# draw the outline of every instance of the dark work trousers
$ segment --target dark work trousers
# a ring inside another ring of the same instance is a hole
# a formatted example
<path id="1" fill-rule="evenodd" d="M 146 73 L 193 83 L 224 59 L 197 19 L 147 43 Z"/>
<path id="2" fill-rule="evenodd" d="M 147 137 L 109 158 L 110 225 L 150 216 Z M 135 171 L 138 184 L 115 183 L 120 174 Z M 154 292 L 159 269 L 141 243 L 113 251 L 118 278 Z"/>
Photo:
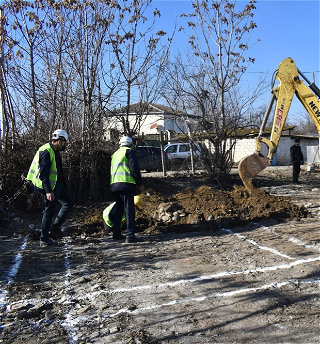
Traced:
<path id="1" fill-rule="evenodd" d="M 113 216 L 113 236 L 119 236 L 121 233 L 121 223 L 124 212 L 126 213 L 126 226 L 125 233 L 127 237 L 133 237 L 136 231 L 135 222 L 135 212 L 134 197 L 135 193 L 132 191 L 123 191 L 119 192 L 114 192 L 116 205 L 113 208 L 114 211 Z"/>
<path id="2" fill-rule="evenodd" d="M 293 183 L 297 183 L 299 178 L 300 170 L 300 161 L 293 161 Z"/>
<path id="3" fill-rule="evenodd" d="M 62 184 L 58 182 L 55 187 L 53 191 L 55 197 L 54 201 L 51 202 L 47 200 L 46 195 L 44 202 L 45 204 L 41 227 L 41 238 L 47 239 L 49 236 L 49 230 L 59 230 L 62 224 L 66 218 L 69 212 L 74 205 L 74 200 L 70 195 L 67 190 Z M 56 207 L 58 202 L 62 205 L 52 225 L 51 224 L 56 211 Z"/>

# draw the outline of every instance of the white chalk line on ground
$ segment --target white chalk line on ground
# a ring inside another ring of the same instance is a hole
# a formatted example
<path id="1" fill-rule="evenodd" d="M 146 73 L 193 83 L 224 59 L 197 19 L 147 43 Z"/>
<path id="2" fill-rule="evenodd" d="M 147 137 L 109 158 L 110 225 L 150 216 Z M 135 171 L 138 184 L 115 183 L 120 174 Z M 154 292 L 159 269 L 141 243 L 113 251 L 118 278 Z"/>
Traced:
<path id="1" fill-rule="evenodd" d="M 198 282 L 203 280 L 214 279 L 229 276 L 229 275 L 246 274 L 257 272 L 263 272 L 275 270 L 280 269 L 290 268 L 297 265 L 305 263 L 319 260 L 319 257 L 315 257 L 296 261 L 289 264 L 281 264 L 277 266 L 267 267 L 263 268 L 259 267 L 256 269 L 245 270 L 229 272 L 222 272 L 215 274 L 202 276 L 191 279 L 186 280 L 184 279 L 173 282 L 163 283 L 156 286 L 161 287 L 173 286 L 184 283 L 189 283 Z M 288 259 L 293 260 L 293 258 L 282 253 L 272 248 L 267 247 L 263 246 L 259 246 L 254 240 L 248 239 L 244 236 L 240 234 L 236 233 L 229 229 L 221 229 L 224 231 L 228 232 L 228 233 L 244 239 L 254 245 L 263 250 L 266 250 L 279 256 L 284 257 Z M 128 288 L 121 288 L 110 291 L 113 293 L 132 291 L 149 289 L 155 287 L 152 285 L 147 285 L 143 286 L 139 286 Z M 295 244 L 302 245 L 307 248 L 310 248 L 297 239 L 291 238 L 291 242 Z"/>
<path id="2" fill-rule="evenodd" d="M 294 237 L 290 237 L 289 236 L 288 241 L 298 246 L 303 246 L 305 248 L 313 250 L 320 251 L 320 247 L 314 244 L 307 244 L 306 242 L 302 241 L 301 240 Z M 262 226 L 262 228 L 269 229 L 266 227 Z M 279 235 L 274 232 L 272 232 L 276 235 Z"/>
<path id="3" fill-rule="evenodd" d="M 183 303 L 196 302 L 202 302 L 207 299 L 212 298 L 233 296 L 235 295 L 255 292 L 272 288 L 280 288 L 290 283 L 316 283 L 320 281 L 320 277 L 312 280 L 292 281 L 268 284 L 263 285 L 259 287 L 239 289 L 237 290 L 220 293 L 211 294 L 195 298 L 188 299 L 174 300 L 167 303 L 145 307 L 133 310 L 124 309 L 117 311 L 118 312 L 105 317 L 113 317 L 123 313 L 137 314 L 141 312 L 154 309 Z M 288 269 L 292 267 L 310 262 L 319 261 L 320 257 L 315 257 L 313 258 L 303 259 L 293 262 L 285 264 L 281 264 L 277 266 L 244 270 L 243 271 L 223 272 L 206 276 L 201 276 L 197 278 L 160 284 L 153 287 L 172 286 L 184 283 L 190 283 L 205 280 L 224 277 L 225 276 L 258 272 L 274 271 L 278 269 Z M 258 245 L 255 241 L 248 239 L 244 236 L 234 232 L 229 229 L 221 229 L 247 241 L 263 250 L 265 250 L 288 259 L 293 260 L 294 258 L 284 254 L 274 249 L 267 247 Z M 113 290 L 111 293 L 135 290 L 148 289 L 153 286 L 148 285 L 146 286 L 140 286 L 124 289 L 124 288 Z M 313 245 L 308 245 L 297 239 L 293 238 L 288 239 L 293 243 L 307 248 L 320 249 Z"/>
<path id="4" fill-rule="evenodd" d="M 216 279 L 223 277 L 226 277 L 234 275 L 248 274 L 252 273 L 261 272 L 261 273 L 283 269 L 288 269 L 293 267 L 299 265 L 312 262 L 320 261 L 320 256 L 315 257 L 310 258 L 297 260 L 293 262 L 281 264 L 280 265 L 263 267 L 258 267 L 254 269 L 250 269 L 234 271 L 228 271 L 220 272 L 213 274 L 209 275 L 205 275 L 194 278 L 188 279 L 181 279 L 176 281 L 150 285 L 144 285 L 127 288 L 120 288 L 105 292 L 106 293 L 115 293 L 128 292 L 140 290 L 144 290 L 153 288 L 157 288 L 177 286 L 177 285 L 190 283 L 199 282 L 207 280 Z M 92 296 L 96 293 L 91 293 Z"/>
<path id="5" fill-rule="evenodd" d="M 190 279 L 184 279 L 171 282 L 149 285 L 144 285 L 127 288 L 116 289 L 107 291 L 106 290 L 102 290 L 90 293 L 86 293 L 81 299 L 88 299 L 92 300 L 102 294 L 110 294 L 128 292 L 132 292 L 140 290 L 145 290 L 154 288 L 159 289 L 159 288 L 176 286 L 178 285 L 203 281 L 213 279 L 211 280 L 217 279 L 222 277 L 226 277 L 234 275 L 248 274 L 258 272 L 262 272 L 275 271 L 281 269 L 289 269 L 295 266 L 301 265 L 312 262 L 320 261 L 320 256 L 306 259 L 301 259 L 294 262 L 273 266 L 263 267 L 265 268 L 260 267 L 253 269 L 225 272 L 219 272 L 214 274 L 202 276 Z M 45 299 L 50 302 L 56 302 L 57 298 Z M 24 300 L 22 301 L 13 302 L 12 305 L 28 301 Z M 32 302 L 44 302 L 40 299 L 38 300 L 32 299 Z M 62 302 L 63 303 L 70 303 L 70 299 Z M 291 283 L 297 283 L 296 281 Z M 231 292 L 225 292 L 228 293 L 233 293 Z"/>
<path id="6" fill-rule="evenodd" d="M 14 257 L 14 265 L 10 269 L 7 276 L 7 285 L 13 282 L 14 278 L 18 272 L 22 259 L 22 253 L 27 246 L 27 241 L 28 237 L 26 236 L 23 241 L 18 254 Z M 76 343 L 78 338 L 75 332 L 74 327 L 74 323 L 70 311 L 66 316 L 66 320 L 62 324 L 65 328 L 66 331 L 69 335 L 71 343 Z M 69 249 L 67 244 L 65 241 L 65 248 L 64 246 L 65 254 L 65 266 L 66 270 L 65 279 L 65 284 L 67 288 L 70 283 L 69 279 L 71 274 L 70 271 L 69 253 Z M 26 299 L 11 303 L 11 305 L 22 303 L 36 303 L 45 302 L 52 302 L 52 299 L 47 300 L 39 299 L 33 299 L 25 300 Z M 7 292 L 6 290 L 0 290 L 0 307 L 8 305 Z M 13 324 L 13 323 L 6 324 L 0 325 L 0 328 L 4 328 L 9 326 Z"/>
<path id="7" fill-rule="evenodd" d="M 240 238 L 244 239 L 253 245 L 256 246 L 262 250 L 265 250 L 280 256 L 291 260 L 296 259 L 294 258 L 282 253 L 279 251 L 272 248 L 258 245 L 258 243 L 253 240 L 249 239 L 245 236 L 234 232 L 229 229 L 222 229 L 220 230 L 225 231 L 229 233 L 230 234 L 235 235 Z"/>
<path id="8" fill-rule="evenodd" d="M 237 271 L 225 272 L 221 272 L 210 275 L 206 275 L 191 279 L 186 279 L 155 285 L 135 286 L 137 287 L 116 289 L 108 292 L 102 291 L 86 294 L 84 298 L 94 298 L 103 293 L 107 293 L 128 292 L 138 290 L 143 290 L 147 289 L 179 285 L 185 283 L 189 283 L 218 278 L 233 275 L 254 273 L 255 272 L 259 272 L 274 271 L 280 269 L 287 269 L 304 263 L 319 261 L 320 257 L 312 257 L 314 258 L 303 259 L 293 262 L 285 264 L 282 264 L 275 266 Z M 169 302 L 158 305 L 153 305 L 134 310 L 123 309 L 109 315 L 103 316 L 104 317 L 113 317 L 122 313 L 127 313 L 136 314 L 145 311 L 177 304 L 192 302 L 201 302 L 209 298 L 225 297 L 268 289 L 271 288 L 279 288 L 290 283 L 312 283 L 319 282 L 319 278 L 313 280 L 297 281 L 289 281 L 285 282 L 268 284 L 253 288 L 247 288 L 221 293 L 211 294 L 195 298 L 178 300 L 174 300 Z M 76 342 L 77 336 L 74 330 L 74 326 L 80 322 L 88 319 L 97 317 L 96 315 L 89 317 L 81 316 L 81 317 L 72 315 L 70 312 L 66 316 L 66 320 L 64 323 L 72 333 L 72 340 Z M 65 284 L 69 286 L 70 269 L 68 247 L 65 245 L 66 255 L 65 257 L 66 261 L 66 279 Z M 293 243 L 302 244 L 297 238 L 297 241 L 291 240 Z"/>
<path id="9" fill-rule="evenodd" d="M 72 343 L 77 343 L 78 339 L 78 335 L 77 334 L 74 326 L 77 322 L 74 321 L 72 315 L 70 311 L 70 307 L 68 307 L 68 313 L 65 314 L 65 319 L 61 324 L 69 335 L 70 341 Z M 69 293 L 69 290 L 71 273 L 69 256 L 69 247 L 66 239 L 64 239 L 65 262 L 65 267 L 66 271 L 65 276 L 65 284 L 67 288 L 66 294 L 67 298 L 65 302 L 72 305 L 71 300 Z"/>
<path id="10" fill-rule="evenodd" d="M 272 283 L 253 288 L 247 288 L 230 291 L 222 293 L 218 293 L 210 294 L 194 298 L 186 299 L 174 300 L 169 302 L 156 305 L 152 305 L 147 307 L 139 308 L 132 310 L 127 309 L 122 309 L 113 314 L 101 316 L 104 318 L 114 317 L 118 315 L 123 313 L 134 314 L 138 314 L 144 311 L 152 310 L 164 307 L 187 303 L 196 302 L 202 302 L 208 299 L 214 298 L 231 297 L 237 295 L 243 294 L 254 293 L 260 291 L 271 289 L 278 289 L 286 285 L 291 284 L 301 284 L 320 283 L 320 277 L 312 280 L 290 281 Z"/>
<path id="11" fill-rule="evenodd" d="M 28 237 L 26 235 L 23 240 L 22 244 L 20 247 L 19 251 L 15 257 L 14 258 L 14 263 L 9 270 L 7 275 L 6 278 L 7 285 L 11 284 L 13 282 L 16 275 L 20 266 L 22 258 L 22 253 L 25 249 L 27 246 Z M 0 290 L 0 307 L 5 306 L 6 306 L 7 302 L 7 290 Z"/>
<path id="12" fill-rule="evenodd" d="M 320 283 L 320 278 L 310 280 L 306 280 L 278 282 L 266 284 L 258 287 L 250 288 L 245 288 L 226 292 L 222 293 L 215 293 L 206 295 L 199 297 L 186 299 L 174 300 L 169 302 L 156 305 L 151 305 L 146 307 L 138 308 L 134 310 L 130 310 L 126 308 L 117 311 L 117 312 L 107 315 L 98 314 L 100 316 L 95 315 L 89 316 L 75 316 L 68 312 L 66 321 L 62 323 L 62 327 L 71 324 L 72 326 L 77 325 L 82 322 L 87 322 L 95 318 L 99 319 L 104 318 L 111 318 L 124 313 L 133 314 L 138 314 L 147 311 L 180 304 L 196 302 L 202 302 L 208 299 L 214 298 L 231 297 L 237 295 L 243 294 L 254 293 L 260 291 L 271 289 L 278 289 L 289 284 L 303 284 Z M 76 342 L 77 335 L 75 336 L 72 342 Z"/>

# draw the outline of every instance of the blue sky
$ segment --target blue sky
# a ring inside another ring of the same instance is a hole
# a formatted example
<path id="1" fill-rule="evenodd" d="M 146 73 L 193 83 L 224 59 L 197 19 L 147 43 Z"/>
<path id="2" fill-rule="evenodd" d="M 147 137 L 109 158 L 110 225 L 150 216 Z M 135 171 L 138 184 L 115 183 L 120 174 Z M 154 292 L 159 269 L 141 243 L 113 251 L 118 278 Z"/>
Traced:
<path id="1" fill-rule="evenodd" d="M 312 81 L 314 72 L 316 86 L 320 87 L 320 20 L 320 0 L 306 1 L 289 1 L 258 0 L 255 6 L 253 21 L 257 24 L 257 28 L 253 30 L 252 43 L 259 39 L 261 40 L 249 50 L 249 56 L 255 59 L 255 63 L 249 67 L 248 71 L 242 80 L 251 83 L 258 81 L 260 73 L 269 73 L 271 82 L 273 72 L 276 70 L 280 62 L 289 56 L 294 59 L 299 70 L 303 72 L 310 81 Z M 171 32 L 173 29 L 176 16 L 178 29 L 184 23 L 184 19 L 179 17 L 181 13 L 191 13 L 190 1 L 155 0 L 152 5 L 160 10 L 161 17 L 158 23 L 164 31 Z M 182 50 L 188 48 L 184 34 L 177 32 L 174 40 L 177 47 Z M 304 109 L 300 104 L 298 100 L 294 100 L 287 119 L 295 116 Z M 267 93 L 260 102 L 267 104 L 271 94 Z M 237 0 L 237 4 L 244 6 L 248 1 Z"/>

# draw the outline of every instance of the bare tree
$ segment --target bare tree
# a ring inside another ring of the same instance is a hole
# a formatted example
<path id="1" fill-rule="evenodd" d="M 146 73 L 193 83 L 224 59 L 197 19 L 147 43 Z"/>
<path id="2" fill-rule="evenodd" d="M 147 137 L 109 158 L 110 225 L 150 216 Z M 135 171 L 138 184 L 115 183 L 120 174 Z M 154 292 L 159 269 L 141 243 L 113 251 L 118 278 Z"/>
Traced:
<path id="1" fill-rule="evenodd" d="M 233 1 L 225 0 L 209 1 L 192 0 L 194 12 L 188 15 L 182 14 L 187 20 L 188 29 L 180 28 L 188 34 L 188 41 L 191 47 L 192 55 L 186 55 L 178 57 L 169 72 L 170 77 L 166 79 L 167 86 L 171 84 L 168 102 L 181 106 L 185 112 L 197 115 L 197 129 L 207 133 L 207 139 L 211 142 L 212 148 L 206 160 L 206 165 L 211 175 L 223 182 L 232 165 L 232 149 L 236 141 L 236 129 L 248 124 L 247 112 L 252 111 L 252 103 L 264 90 L 261 83 L 249 93 L 243 91 L 243 84 L 240 90 L 240 81 L 249 64 L 254 62 L 253 58 L 247 57 L 251 32 L 256 26 L 252 19 L 256 1 L 251 0 L 242 8 Z"/>
<path id="2" fill-rule="evenodd" d="M 83 190 L 89 190 L 95 163 L 93 157 L 102 137 L 102 126 L 101 122 L 106 104 L 110 102 L 111 96 L 117 82 L 117 78 L 113 78 L 107 56 L 108 52 L 108 44 L 105 39 L 106 30 L 113 18 L 110 2 L 101 0 L 91 1 L 78 0 L 70 2 L 37 1 L 33 2 L 15 1 L 6 1 L 5 6 L 8 19 L 7 26 L 8 38 L 7 42 L 10 73 L 9 87 L 14 91 L 16 108 L 21 115 L 21 119 L 29 136 L 37 139 L 37 147 L 40 140 L 47 139 L 54 128 L 62 127 L 69 131 L 71 141 L 76 142 L 80 152 L 79 187 L 74 188 L 81 194 Z"/>
<path id="3" fill-rule="evenodd" d="M 300 134 L 307 135 L 309 134 L 310 135 L 318 136 L 317 132 L 318 132 L 314 121 L 310 115 L 305 111 L 301 111 L 301 113 L 297 117 L 295 123 L 297 125 L 296 132 Z"/>
<path id="4" fill-rule="evenodd" d="M 38 75 L 36 70 L 39 59 L 40 48 L 42 40 L 41 32 L 43 28 L 43 24 L 45 19 L 45 12 L 41 12 L 41 6 L 39 2 L 9 1 L 5 1 L 2 5 L 4 9 L 4 14 L 7 18 L 7 46 L 9 48 L 7 56 L 8 66 L 11 72 L 9 82 L 22 97 L 29 102 L 29 107 L 28 111 L 34 115 L 30 119 L 29 126 L 33 128 L 39 128 L 40 125 L 39 96 L 37 88 L 38 80 Z M 10 16 L 10 23 L 8 21 Z"/>
<path id="5" fill-rule="evenodd" d="M 74 133 L 78 140 L 80 155 L 79 165 L 80 175 L 78 182 L 77 192 L 81 195 L 86 191 L 91 189 L 96 164 L 95 157 L 95 152 L 102 147 L 103 132 L 102 121 L 104 112 L 103 108 L 108 104 L 117 82 L 109 72 L 112 68 L 108 59 L 108 44 L 106 40 L 106 35 L 109 25 L 114 19 L 113 10 L 109 3 L 104 1 L 80 1 L 72 5 L 71 12 L 65 13 L 68 25 L 68 38 L 64 48 L 63 64 L 58 69 L 64 71 L 63 77 L 69 76 L 63 80 L 70 87 L 66 89 L 64 84 L 60 85 L 62 99 L 74 103 L 79 115 L 76 123 L 74 115 L 70 124 L 74 126 Z M 63 111 L 72 113 L 70 108 L 65 107 L 60 101 Z M 57 19 L 64 13 L 61 10 Z M 66 90 L 70 90 L 70 94 L 66 94 Z"/>
<path id="6" fill-rule="evenodd" d="M 86 0 L 62 1 L 40 0 L 35 1 L 5 0 L 3 6 L 6 13 L 6 27 L 7 69 L 11 71 L 8 80 L 8 86 L 13 96 L 13 105 L 18 115 L 21 132 L 27 133 L 26 137 L 32 137 L 33 143 L 32 151 L 50 137 L 52 130 L 58 127 L 64 127 L 70 135 L 70 148 L 76 147 L 77 154 L 69 154 L 70 174 L 78 174 L 74 190 L 82 195 L 90 191 L 96 168 L 96 152 L 104 146 L 102 121 L 108 112 L 125 99 L 124 103 L 127 108 L 125 116 L 121 116 L 123 123 L 123 132 L 131 135 L 139 131 L 139 125 L 144 114 L 145 101 L 154 100 L 163 67 L 167 58 L 172 37 L 163 43 L 164 31 L 152 32 L 156 17 L 160 15 L 158 10 L 153 11 L 149 8 L 150 0 L 115 1 L 103 0 Z M 140 100 L 141 106 L 133 122 L 129 121 L 128 108 L 133 98 Z M 151 15 L 153 19 L 149 25 L 147 19 Z"/>
<path id="7" fill-rule="evenodd" d="M 168 56 L 171 41 L 172 37 L 169 38 L 166 43 L 162 44 L 160 39 L 167 34 L 163 30 L 153 33 L 154 26 L 156 18 L 160 16 L 160 12 L 156 9 L 150 14 L 150 4 L 153 0 L 132 0 L 131 2 L 123 1 L 118 1 L 115 6 L 116 12 L 114 21 L 108 30 L 108 35 L 117 64 L 114 68 L 119 68 L 121 76 L 121 87 L 118 92 L 119 102 L 126 109 L 124 114 L 119 117 L 122 123 L 123 133 L 130 136 L 138 133 L 139 127 L 147 106 L 146 102 L 152 102 L 158 89 L 159 77 L 161 73 Z M 133 98 L 137 100 L 141 105 L 133 121 L 130 121 L 129 111 Z M 148 22 L 148 16 L 152 15 L 152 20 L 150 24 Z"/>
<path id="8" fill-rule="evenodd" d="M 11 96 L 9 90 L 7 79 L 7 59 L 8 57 L 6 53 L 5 48 L 8 38 L 6 30 L 6 19 L 3 15 L 3 11 L 4 10 L 0 9 L 0 94 L 1 108 L 0 129 L 0 133 L 1 147 L 6 150 L 8 142 L 9 136 L 9 129 L 11 129 L 11 139 L 13 144 L 18 133 L 17 133 L 15 117 Z"/>

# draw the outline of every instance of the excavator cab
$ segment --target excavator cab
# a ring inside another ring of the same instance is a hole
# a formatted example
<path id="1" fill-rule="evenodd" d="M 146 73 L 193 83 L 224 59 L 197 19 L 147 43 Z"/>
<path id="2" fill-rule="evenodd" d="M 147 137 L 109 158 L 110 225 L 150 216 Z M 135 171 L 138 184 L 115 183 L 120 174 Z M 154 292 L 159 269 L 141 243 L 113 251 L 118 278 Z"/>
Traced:
<path id="1" fill-rule="evenodd" d="M 238 173 L 248 193 L 251 194 L 253 190 L 253 186 L 252 181 L 257 174 L 267 167 L 270 166 L 277 148 L 286 119 L 292 102 L 293 96 L 296 95 L 299 100 L 311 116 L 315 123 L 319 134 L 320 134 L 320 90 L 315 84 L 310 82 L 296 66 L 293 58 L 287 58 L 280 63 L 277 71 L 276 76 L 280 84 L 272 90 L 272 96 L 265 114 L 260 130 L 259 134 L 256 140 L 256 151 L 252 154 L 242 159 L 238 165 Z M 262 136 L 271 111 L 275 102 L 276 104 L 270 138 L 270 140 Z M 261 148 L 261 142 L 267 145 L 268 151 L 267 158 L 260 153 Z M 299 77 L 299 74 L 308 83 L 308 87 Z"/>

